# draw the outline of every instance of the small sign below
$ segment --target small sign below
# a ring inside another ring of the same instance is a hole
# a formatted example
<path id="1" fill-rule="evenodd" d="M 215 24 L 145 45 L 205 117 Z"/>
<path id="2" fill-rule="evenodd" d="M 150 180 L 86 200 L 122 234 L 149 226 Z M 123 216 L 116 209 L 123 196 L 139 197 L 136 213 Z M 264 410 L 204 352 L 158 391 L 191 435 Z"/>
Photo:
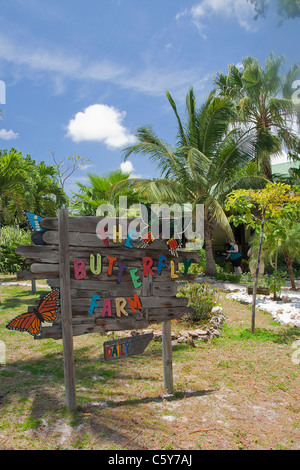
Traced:
<path id="1" fill-rule="evenodd" d="M 104 342 L 103 346 L 104 352 L 104 359 L 107 361 L 118 359 L 133 355 L 142 354 L 150 342 L 153 338 L 153 333 L 148 333 L 146 334 L 141 334 L 133 336 L 111 340 Z"/>

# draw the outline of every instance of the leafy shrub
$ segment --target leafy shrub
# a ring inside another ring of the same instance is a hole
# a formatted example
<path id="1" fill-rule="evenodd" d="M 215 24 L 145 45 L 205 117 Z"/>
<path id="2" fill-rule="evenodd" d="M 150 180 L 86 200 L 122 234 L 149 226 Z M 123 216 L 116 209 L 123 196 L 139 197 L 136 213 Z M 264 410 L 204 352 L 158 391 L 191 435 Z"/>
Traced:
<path id="1" fill-rule="evenodd" d="M 205 249 L 201 248 L 202 249 L 197 250 L 199 254 L 200 258 L 200 262 L 198 263 L 192 263 L 189 268 L 188 272 L 190 273 L 188 274 L 193 274 L 198 275 L 196 274 L 204 273 L 205 269 L 206 261 L 206 254 Z M 179 263 L 178 266 L 178 272 L 184 272 L 184 265 L 183 263 Z"/>
<path id="2" fill-rule="evenodd" d="M 20 244 L 31 244 L 30 232 L 27 230 L 12 226 L 4 226 L 1 230 L 1 242 L 0 265 L 0 272 L 7 274 L 12 274 L 24 268 L 24 262 L 15 252 L 16 247 Z"/>
<path id="3" fill-rule="evenodd" d="M 216 290 L 212 288 L 209 283 L 199 284 L 201 283 L 195 283 L 185 282 L 183 286 L 178 289 L 177 297 L 186 297 L 188 300 L 188 306 L 194 309 L 188 315 L 188 319 L 193 322 L 197 322 L 208 319 L 210 315 L 213 307 L 217 305 Z"/>
<path id="4" fill-rule="evenodd" d="M 272 292 L 280 292 L 283 285 L 285 285 L 285 273 L 280 270 L 276 270 L 270 275 L 266 274 L 259 276 L 258 279 L 257 287 L 269 287 Z M 253 286 L 254 282 L 253 275 L 250 273 L 243 273 L 240 277 L 240 283 L 249 287 Z"/>

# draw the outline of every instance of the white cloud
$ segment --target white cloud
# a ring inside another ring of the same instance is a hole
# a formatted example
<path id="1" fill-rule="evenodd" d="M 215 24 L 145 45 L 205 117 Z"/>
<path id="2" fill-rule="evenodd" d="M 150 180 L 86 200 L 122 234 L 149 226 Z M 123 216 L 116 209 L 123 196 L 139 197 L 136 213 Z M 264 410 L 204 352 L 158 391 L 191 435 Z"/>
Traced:
<path id="1" fill-rule="evenodd" d="M 125 173 L 132 173 L 133 169 L 133 165 L 131 161 L 127 160 L 127 161 L 121 163 L 120 165 L 120 169 Z"/>
<path id="2" fill-rule="evenodd" d="M 1 129 L 0 132 L 0 139 L 9 140 L 13 140 L 18 138 L 19 136 L 19 134 L 14 132 L 15 131 L 11 130 L 7 131 L 6 129 Z"/>
<path id="3" fill-rule="evenodd" d="M 214 15 L 219 15 L 226 18 L 234 18 L 238 21 L 239 25 L 248 31 L 255 31 L 253 18 L 254 14 L 254 9 L 253 5 L 245 0 L 203 0 L 193 6 L 190 10 L 185 10 L 175 16 L 177 20 L 185 16 L 189 16 L 194 25 L 196 26 L 202 36 L 205 37 L 204 31 L 206 27 L 206 22 L 208 18 Z"/>
<path id="4" fill-rule="evenodd" d="M 116 85 L 123 89 L 127 89 L 152 96 L 165 96 L 165 91 L 172 83 L 172 91 L 176 96 L 185 93 L 192 84 L 199 81 L 199 77 L 203 72 L 201 67 L 178 68 L 173 65 L 158 66 L 147 60 L 139 66 L 131 67 L 112 60 L 87 58 L 57 47 L 38 47 L 34 45 L 26 45 L 8 37 L 0 32 L 0 62 L 8 62 L 12 71 L 17 78 L 26 77 L 35 81 L 46 77 L 50 79 L 54 85 L 54 92 L 57 96 L 66 90 L 68 80 L 106 82 Z M 172 45 L 168 42 L 167 47 Z"/>
<path id="5" fill-rule="evenodd" d="M 112 106 L 101 104 L 95 104 L 88 107 L 82 112 L 78 112 L 73 119 L 70 120 L 67 129 L 68 129 L 67 136 L 71 138 L 74 142 L 90 141 L 101 142 L 105 144 L 108 148 L 115 149 L 121 148 L 134 143 L 135 139 L 134 135 L 130 134 L 128 130 L 122 124 L 127 112 L 117 110 Z"/>

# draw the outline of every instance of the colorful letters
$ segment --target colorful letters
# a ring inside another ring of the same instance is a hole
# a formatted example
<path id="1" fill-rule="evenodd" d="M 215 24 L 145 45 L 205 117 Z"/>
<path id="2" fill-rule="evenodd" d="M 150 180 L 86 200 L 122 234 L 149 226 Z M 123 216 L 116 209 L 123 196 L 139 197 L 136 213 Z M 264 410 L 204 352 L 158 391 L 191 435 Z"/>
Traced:
<path id="1" fill-rule="evenodd" d="M 114 300 L 115 304 L 116 314 L 120 318 L 122 314 L 128 317 L 128 313 L 125 309 L 128 303 L 132 313 L 136 313 L 136 309 L 142 310 L 142 304 L 140 299 L 138 295 L 134 294 L 133 298 L 117 297 Z M 108 298 L 105 298 L 101 313 L 101 317 L 104 318 L 107 313 L 108 318 L 112 316 L 112 299 Z M 96 294 L 92 296 L 88 312 L 91 315 L 95 313 L 95 309 L 101 307 L 97 302 L 101 300 L 101 296 Z"/>
<path id="2" fill-rule="evenodd" d="M 101 300 L 101 296 L 97 294 L 92 295 L 88 311 L 89 314 L 92 315 L 98 312 L 102 318 L 108 317 L 112 317 L 112 300 L 114 303 L 115 313 L 117 317 L 128 316 L 130 313 L 135 314 L 137 309 L 142 310 L 143 308 L 141 300 L 135 292 L 133 298 L 129 297 L 118 297 L 112 298 L 106 297 L 103 301 L 102 305 L 98 304 Z M 150 276 L 161 275 L 164 268 L 167 268 L 167 257 L 159 254 L 156 273 L 154 271 L 154 261 L 149 255 L 141 258 L 142 263 L 141 268 L 128 269 L 134 289 L 139 289 L 142 285 L 141 275 L 145 277 Z M 101 275 L 103 266 L 103 256 L 99 253 L 94 254 L 92 252 L 89 256 L 89 266 L 87 266 L 85 261 L 81 259 L 73 260 L 74 276 L 77 281 L 86 278 L 88 269 L 91 273 L 97 276 Z M 113 256 L 107 256 L 106 259 L 108 263 L 107 275 L 110 276 L 117 273 L 117 283 L 121 283 L 124 273 L 128 268 L 127 264 L 117 263 L 117 258 Z M 190 266 L 193 262 L 193 257 L 188 260 L 185 256 L 183 259 L 184 269 L 183 275 L 186 276 Z M 175 264 L 173 260 L 170 260 L 170 272 L 171 278 L 175 279 L 179 277 L 175 270 Z M 132 248 L 130 241 L 133 240 L 132 236 L 135 231 L 131 231 L 125 243 L 128 248 Z M 115 226 L 114 235 L 114 241 L 116 242 L 117 236 L 121 237 L 121 230 L 119 225 L 119 233 Z M 111 354 L 115 354 L 113 348 Z"/>
<path id="3" fill-rule="evenodd" d="M 111 358 L 114 356 L 123 356 L 128 354 L 130 346 L 130 342 L 126 343 L 122 343 L 117 345 L 111 346 L 107 345 L 105 348 L 105 357 L 107 358 Z"/>
<path id="4" fill-rule="evenodd" d="M 103 261 L 103 257 L 100 253 L 88 255 L 90 259 L 89 268 L 86 264 L 84 260 L 78 259 L 73 261 L 74 275 L 75 279 L 78 280 L 84 279 L 87 275 L 87 269 L 90 269 L 91 273 L 98 276 L 102 274 Z M 156 273 L 153 270 L 154 262 L 152 258 L 148 256 L 141 258 L 142 264 L 141 268 L 143 272 L 143 276 L 146 277 L 149 275 L 153 276 L 162 274 L 162 271 L 166 266 L 167 257 L 163 255 L 159 255 Z M 116 270 L 117 272 L 117 283 L 121 283 L 124 273 L 128 267 L 126 264 L 120 263 L 116 263 L 118 258 L 111 256 L 107 256 L 108 268 L 107 272 L 108 276 L 112 276 Z M 140 268 L 129 269 L 129 272 L 134 288 L 138 288 L 142 286 L 141 275 L 139 274 Z M 186 276 L 190 267 L 194 260 L 191 257 L 188 261 L 186 257 L 183 258 L 184 270 L 183 275 Z M 171 278 L 175 279 L 179 277 L 175 270 L 175 262 L 170 259 L 170 272 Z"/>

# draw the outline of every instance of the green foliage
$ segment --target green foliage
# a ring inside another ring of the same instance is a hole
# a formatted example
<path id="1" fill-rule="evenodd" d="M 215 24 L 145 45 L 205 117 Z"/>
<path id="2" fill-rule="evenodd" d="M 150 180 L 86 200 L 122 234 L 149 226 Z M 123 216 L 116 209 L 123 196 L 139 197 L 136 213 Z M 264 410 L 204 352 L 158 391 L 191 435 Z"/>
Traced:
<path id="1" fill-rule="evenodd" d="M 254 149 L 254 160 L 267 179 L 272 180 L 272 173 L 270 155 L 282 152 L 282 146 L 293 151 L 298 138 L 291 125 L 293 119 L 297 110 L 292 98 L 292 84 L 300 70 L 299 64 L 292 66 L 285 76 L 281 76 L 281 72 L 284 62 L 284 57 L 271 55 L 266 59 L 264 67 L 260 66 L 259 61 L 249 56 L 242 60 L 242 67 L 238 68 L 235 64 L 228 65 L 228 74 L 219 73 L 215 78 L 215 83 L 221 95 L 229 97 L 235 104 L 239 122 L 251 128 L 251 132 L 255 132 L 256 142 Z M 265 3 L 249 0 L 253 3 Z"/>
<path id="2" fill-rule="evenodd" d="M 179 297 L 184 297 L 188 298 L 188 306 L 192 307 L 192 312 L 188 314 L 188 319 L 192 322 L 199 322 L 208 319 L 211 314 L 212 308 L 217 305 L 216 290 L 212 288 L 209 283 L 199 284 L 201 283 L 195 283 L 185 282 L 185 285 L 179 288 L 177 295 Z"/>
<path id="3" fill-rule="evenodd" d="M 0 272 L 7 274 L 15 273 L 20 270 L 24 269 L 24 265 L 23 261 L 19 256 L 15 254 L 15 250 L 18 245 L 21 244 L 23 245 L 31 243 L 30 232 L 27 230 L 16 227 L 6 226 L 1 229 L 1 247 L 0 268 Z"/>
<path id="4" fill-rule="evenodd" d="M 42 216 L 56 216 L 58 208 L 68 203 L 68 199 L 62 188 L 58 179 L 58 172 L 55 167 L 51 165 L 46 165 L 43 161 L 37 164 L 28 154 L 25 158 L 20 152 L 13 148 L 9 151 L 5 150 L 0 150 L 0 221 L 1 225 L 11 225 L 15 223 L 20 224 L 24 223 L 24 219 L 21 212 L 22 208 L 36 213 Z"/>
<path id="5" fill-rule="evenodd" d="M 282 17 L 282 19 L 279 24 L 280 26 L 284 20 L 292 19 L 295 18 L 300 17 L 300 0 L 280 0 L 276 3 L 278 3 L 278 15 Z M 247 0 L 254 5 L 255 13 L 254 19 L 256 20 L 261 17 L 266 17 L 270 3 L 268 0 Z"/>
<path id="6" fill-rule="evenodd" d="M 282 288 L 285 284 L 286 273 L 280 270 L 274 270 L 273 273 L 267 274 L 262 275 L 258 277 L 257 288 L 269 287 L 271 292 L 276 292 L 276 293 L 280 292 Z M 252 287 L 254 282 L 252 273 L 243 273 L 240 277 L 240 283 L 247 286 Z"/>
<path id="7" fill-rule="evenodd" d="M 108 203 L 118 207 L 119 200 L 119 196 L 127 196 L 127 207 L 142 201 L 139 195 L 131 189 L 128 189 L 123 183 L 127 181 L 130 176 L 130 173 L 126 173 L 120 170 L 112 170 L 106 175 L 99 175 L 90 173 L 86 173 L 90 182 L 86 185 L 80 183 L 76 183 L 79 188 L 79 193 L 73 193 L 73 197 L 71 200 L 71 209 L 74 214 L 83 216 L 88 215 L 96 215 L 99 205 Z M 114 186 L 119 186 L 119 189 L 113 192 L 111 191 Z"/>
<path id="8" fill-rule="evenodd" d="M 282 271 L 277 269 L 273 271 L 273 273 L 266 277 L 266 281 L 267 285 L 270 289 L 271 292 L 278 293 L 280 292 L 282 288 L 285 284 L 285 275 Z"/>
<path id="9" fill-rule="evenodd" d="M 236 126 L 230 127 L 232 122 L 237 120 L 238 116 L 234 104 L 229 96 L 219 96 L 213 91 L 202 105 L 197 105 L 196 98 L 192 87 L 186 95 L 186 122 L 181 121 L 175 102 L 168 91 L 167 98 L 175 114 L 178 132 L 176 145 L 172 146 L 163 141 L 150 126 L 139 128 L 136 135 L 137 143 L 125 149 L 125 159 L 134 154 L 148 157 L 156 166 L 161 173 L 161 178 L 153 180 L 135 179 L 128 180 L 128 184 L 151 202 L 181 203 L 190 203 L 194 208 L 196 204 L 204 204 L 204 225 L 206 249 L 206 273 L 214 275 L 216 271 L 211 245 L 213 230 L 218 223 L 232 238 L 232 230 L 227 218 L 224 208 L 224 201 L 228 193 L 237 188 L 262 187 L 265 183 L 265 179 L 258 176 L 248 175 L 240 171 L 252 160 L 253 146 L 252 136 L 248 132 L 244 132 Z"/>
<path id="10" fill-rule="evenodd" d="M 200 258 L 200 262 L 198 263 L 192 263 L 189 268 L 188 272 L 195 275 L 199 274 L 204 273 L 205 269 L 206 261 L 206 253 L 204 248 L 199 249 L 201 250 L 197 250 L 199 254 Z M 179 263 L 178 266 L 178 272 L 184 272 L 184 265 L 183 263 Z"/>

